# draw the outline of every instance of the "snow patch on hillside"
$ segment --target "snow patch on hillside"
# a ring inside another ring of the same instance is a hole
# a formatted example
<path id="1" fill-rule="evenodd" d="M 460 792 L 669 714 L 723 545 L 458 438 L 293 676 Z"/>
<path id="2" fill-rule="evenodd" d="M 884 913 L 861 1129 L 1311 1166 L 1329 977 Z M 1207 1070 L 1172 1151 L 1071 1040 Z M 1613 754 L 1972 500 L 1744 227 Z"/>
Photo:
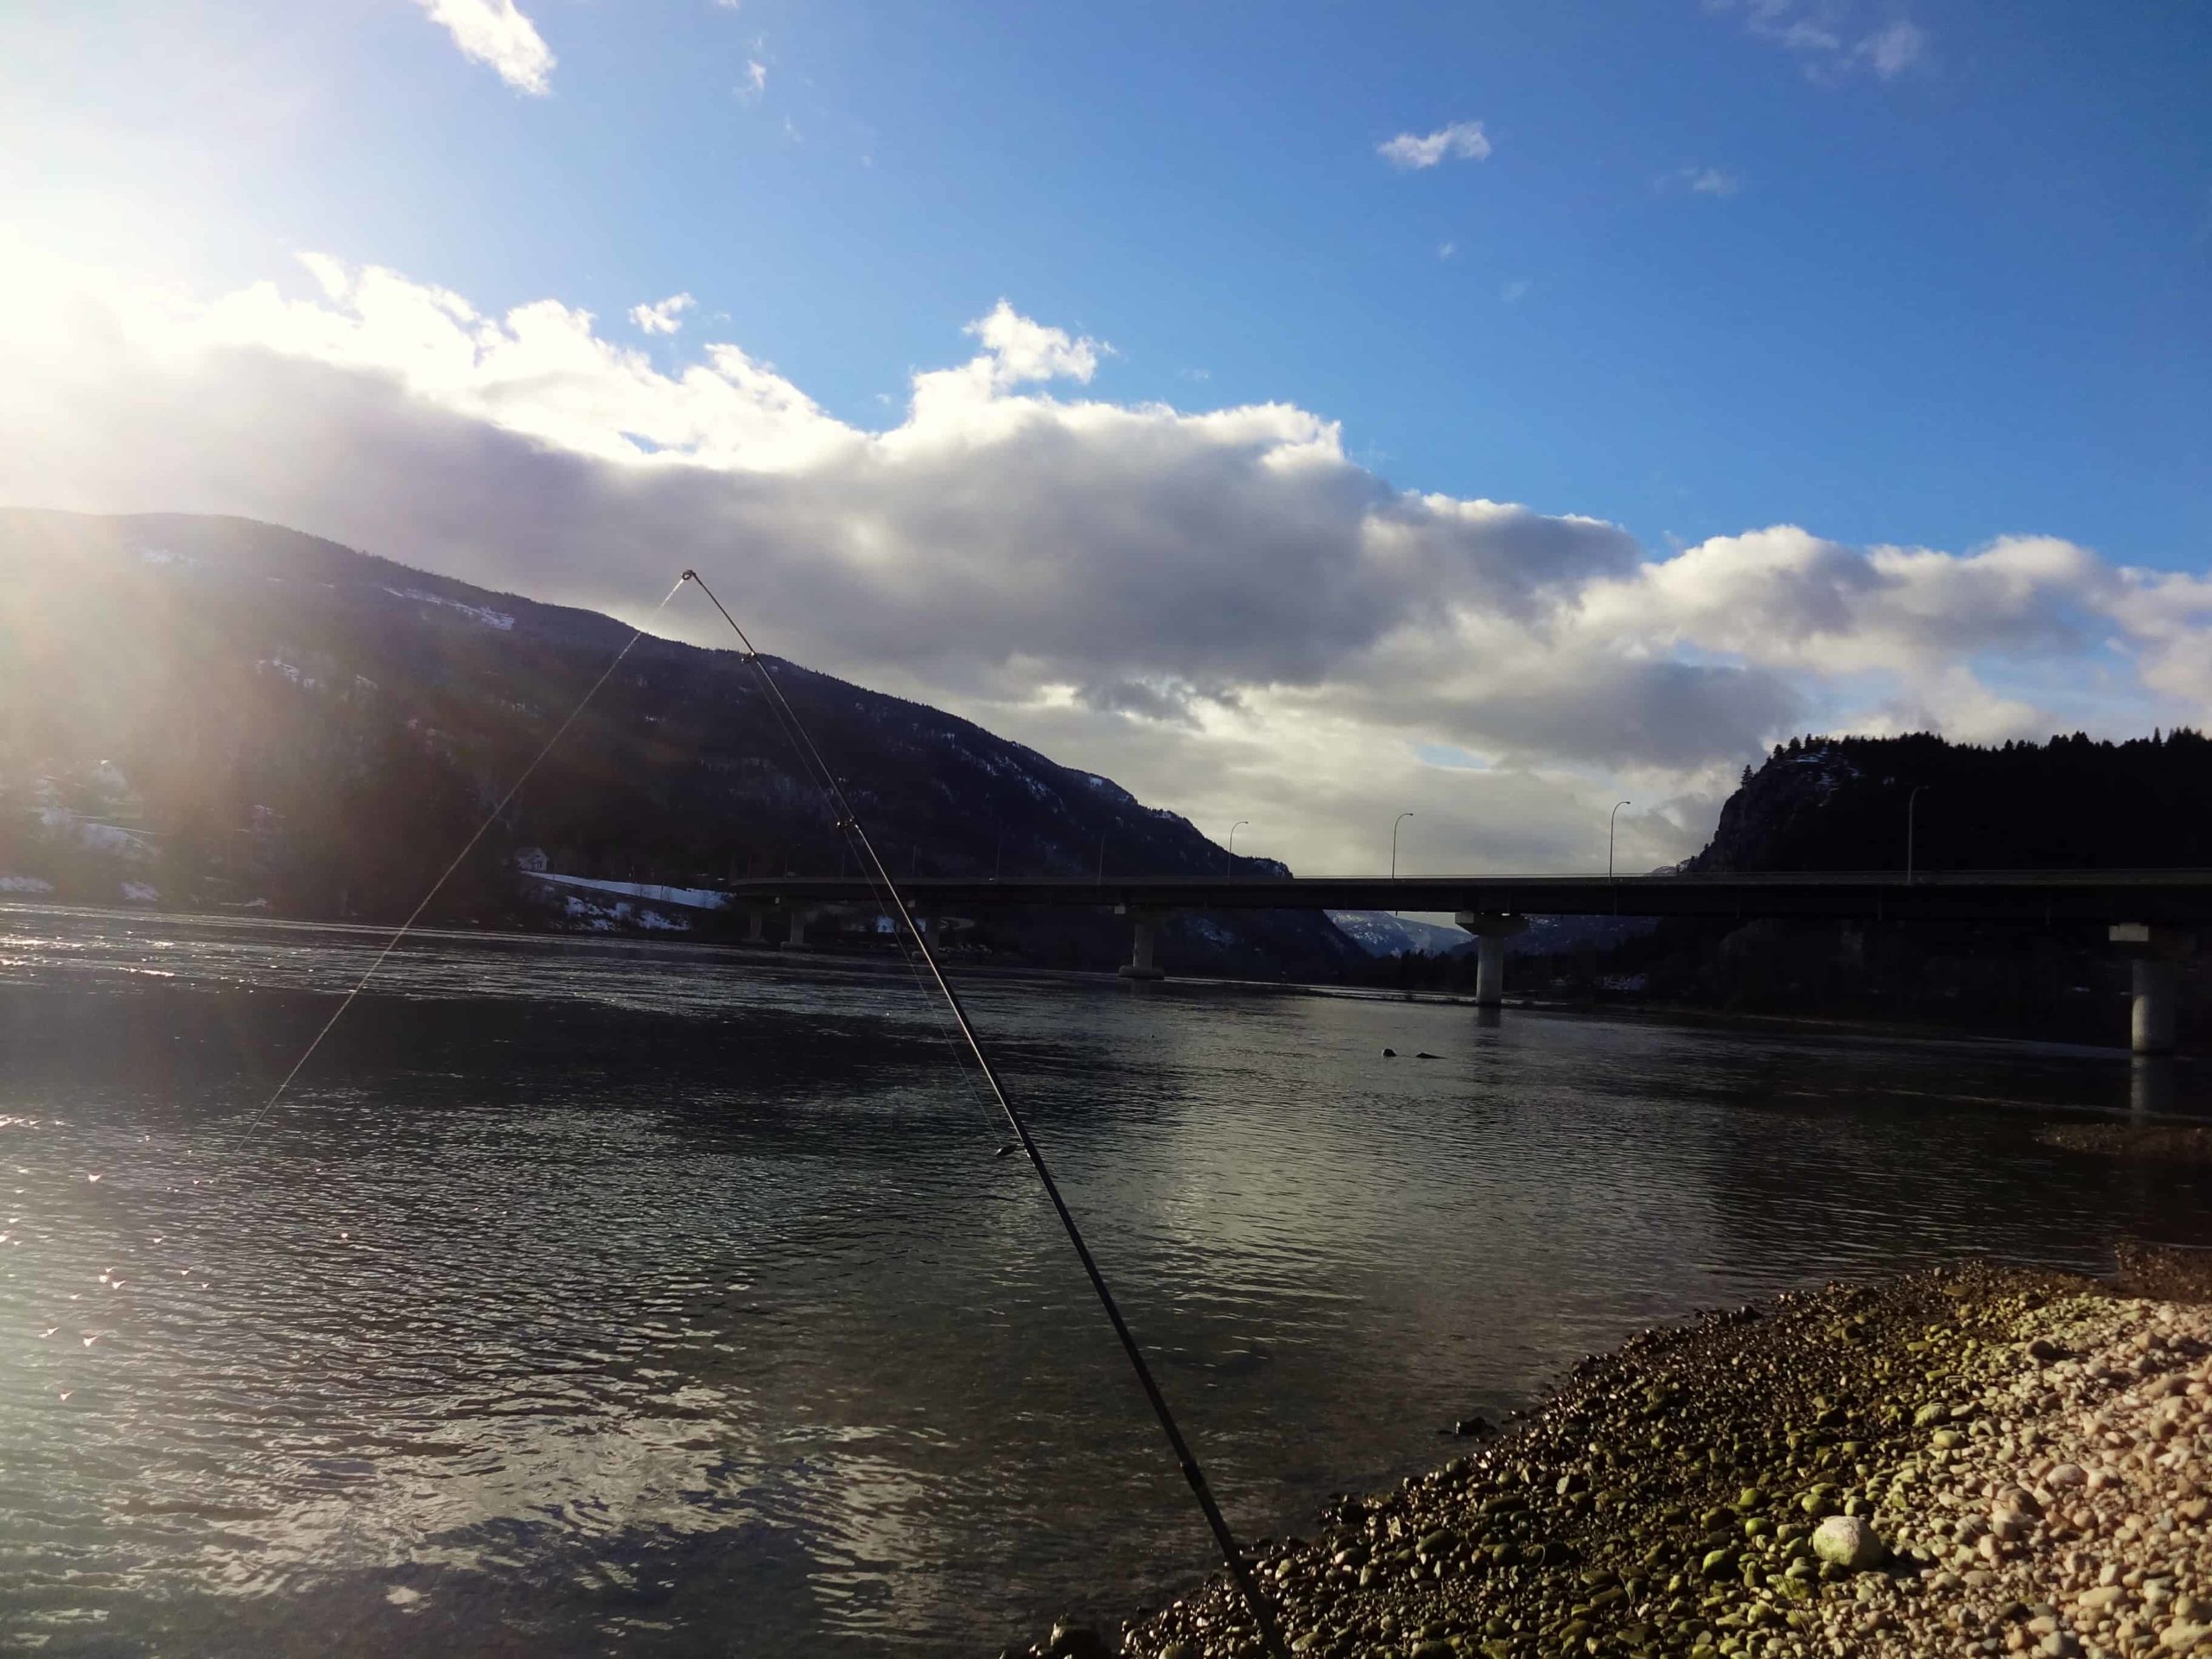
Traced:
<path id="1" fill-rule="evenodd" d="M 485 626 L 501 632 L 512 631 L 516 620 L 512 614 L 448 598 L 418 589 L 398 589 L 387 587 L 383 591 L 399 598 L 452 609 L 469 617 Z"/>
<path id="2" fill-rule="evenodd" d="M 1471 936 L 1458 928 L 1398 917 L 1380 911 L 1332 911 L 1326 912 L 1339 930 L 1373 957 L 1396 957 L 1414 952 L 1440 955 L 1466 944 Z"/>
<path id="3" fill-rule="evenodd" d="M 281 658 L 258 659 L 256 665 L 257 671 L 264 671 L 275 673 L 303 690 L 314 690 L 321 684 L 320 681 L 296 666 Z"/>
<path id="4" fill-rule="evenodd" d="M 695 909 L 721 909 L 728 903 L 727 895 L 715 890 L 576 877 L 548 871 L 531 869 L 518 863 L 520 873 L 561 887 L 642 900 L 648 903 Z"/>

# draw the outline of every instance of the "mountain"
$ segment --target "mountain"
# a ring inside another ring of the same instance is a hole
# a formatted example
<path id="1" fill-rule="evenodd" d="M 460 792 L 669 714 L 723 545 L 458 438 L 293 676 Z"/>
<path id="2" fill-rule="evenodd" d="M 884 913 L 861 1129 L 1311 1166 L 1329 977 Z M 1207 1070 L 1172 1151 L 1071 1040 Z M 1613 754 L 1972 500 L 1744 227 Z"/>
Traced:
<path id="1" fill-rule="evenodd" d="M 1792 739 L 1745 775 L 1721 812 L 1713 839 L 1689 866 L 1707 871 L 1904 870 L 1909 854 L 1915 870 L 2212 867 L 2212 742 L 2188 729 L 2119 742 L 2075 735 L 1983 748 L 1929 736 Z M 2130 969 L 2098 925 L 1871 920 L 1857 925 L 1681 918 L 1617 950 L 1595 971 L 1613 983 L 1636 982 L 1654 999 L 1758 1011 L 1893 1018 L 1978 1030 L 2109 1044 L 2125 1030 Z M 2202 959 L 2184 965 L 2184 1039 L 2199 1028 L 2211 977 Z"/>
<path id="2" fill-rule="evenodd" d="M 607 616 L 487 591 L 286 529 L 238 518 L 165 514 L 115 518 L 0 509 L 0 888 L 92 900 L 266 908 L 285 915 L 400 920 L 631 636 Z M 439 919 L 546 926 L 615 914 L 617 906 L 562 903 L 530 869 L 609 882 L 700 889 L 741 874 L 842 873 L 842 842 L 741 655 L 647 638 L 638 644 L 456 873 L 431 914 Z M 783 690 L 842 777 L 892 871 L 945 875 L 1090 872 L 1104 855 L 1108 874 L 1218 874 L 1226 855 L 1179 815 L 1144 805 L 1110 779 L 1067 766 L 942 712 L 769 658 Z M 1162 939 L 1165 960 L 1184 970 L 1307 976 L 1331 973 L 1362 955 L 1325 918 L 1297 912 L 1178 917 Z M 1073 910 L 987 918 L 972 937 L 1001 950 L 1059 964 L 1106 966 L 1126 952 L 1123 924 Z M 661 921 L 710 931 L 734 925 L 709 912 L 652 912 Z"/>
<path id="3" fill-rule="evenodd" d="M 2075 735 L 1988 747 L 1955 744 L 1933 735 L 1792 739 L 1745 777 L 1722 810 L 1713 838 L 1689 867 L 1715 872 L 1903 869 L 1911 830 L 1911 860 L 1917 869 L 2119 868 L 2212 866 L 2212 741 L 2185 728 L 2171 733 L 2116 743 Z"/>
<path id="4" fill-rule="evenodd" d="M 1471 936 L 1460 929 L 1379 911 L 1335 911 L 1327 913 L 1338 928 L 1373 957 L 1392 958 L 1412 953 L 1442 955 L 1470 945 Z"/>

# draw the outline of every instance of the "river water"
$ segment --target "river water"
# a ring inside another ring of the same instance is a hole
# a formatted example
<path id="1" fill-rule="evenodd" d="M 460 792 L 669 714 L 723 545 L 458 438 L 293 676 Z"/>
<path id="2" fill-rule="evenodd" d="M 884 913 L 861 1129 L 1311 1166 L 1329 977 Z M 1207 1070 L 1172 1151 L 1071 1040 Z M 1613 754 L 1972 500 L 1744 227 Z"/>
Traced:
<path id="1" fill-rule="evenodd" d="M 378 947 L 365 932 L 22 908 L 0 910 L 0 1649 L 107 1655 L 988 1653 L 1070 1610 L 1109 1622 L 1172 1596 L 1208 1571 L 1210 1542 L 1025 1160 L 992 1155 L 1004 1136 L 956 1063 L 939 1016 L 897 968 L 680 948 L 429 936 L 396 952 L 278 1109 L 249 1135 L 245 1124 Z M 1576 1359 L 1645 1325 L 1783 1288 L 1975 1254 L 2094 1270 L 2122 1236 L 2205 1242 L 2206 1178 L 2045 1149 L 2034 1133 L 2057 1116 L 2207 1108 L 2197 1072 L 2141 1073 L 2114 1052 L 1662 1023 L 1211 987 L 978 976 L 971 1000 L 1235 1524 L 1248 1536 L 1306 1530 L 1327 1494 L 1381 1485 L 1449 1455 L 1452 1420 L 1529 1404 Z"/>

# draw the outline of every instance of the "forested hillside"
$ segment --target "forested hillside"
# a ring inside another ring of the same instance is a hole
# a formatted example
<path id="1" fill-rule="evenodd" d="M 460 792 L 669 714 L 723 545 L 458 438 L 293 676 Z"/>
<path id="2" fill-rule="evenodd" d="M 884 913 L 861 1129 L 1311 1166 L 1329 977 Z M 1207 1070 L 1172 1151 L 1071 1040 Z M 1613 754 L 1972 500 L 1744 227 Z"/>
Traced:
<path id="1" fill-rule="evenodd" d="M 1986 747 L 1950 743 L 1935 735 L 1793 739 L 1745 775 L 1694 867 L 1715 871 L 1870 870 L 1904 868 L 1909 823 L 1917 868 L 2138 868 L 2212 866 L 2212 741 L 2187 728 L 2121 742 L 2095 741 L 2081 734 Z"/>
<path id="2" fill-rule="evenodd" d="M 1910 821 L 1915 869 L 2212 868 L 2212 741 L 2185 728 L 2116 743 L 2075 735 L 1987 747 L 1954 744 L 1935 736 L 1793 739 L 1746 773 L 1694 867 L 1716 871 L 1904 870 Z M 1583 970 L 1582 984 L 1632 985 L 1646 998 L 1751 1010 L 1882 1018 L 2103 1044 L 2125 1040 L 2130 971 L 2101 925 L 1869 921 L 1858 925 L 1675 921 Z M 2202 959 L 2186 967 L 2183 1032 L 2201 1038 L 2208 988 Z"/>

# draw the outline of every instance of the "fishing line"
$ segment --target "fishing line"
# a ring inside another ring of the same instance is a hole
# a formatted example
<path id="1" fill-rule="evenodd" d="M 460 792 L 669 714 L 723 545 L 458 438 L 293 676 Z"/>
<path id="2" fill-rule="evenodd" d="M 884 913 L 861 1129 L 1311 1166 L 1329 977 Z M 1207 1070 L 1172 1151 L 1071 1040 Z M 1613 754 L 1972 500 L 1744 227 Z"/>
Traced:
<path id="1" fill-rule="evenodd" d="M 970 1070 L 970 1058 L 941 1002 L 931 994 L 904 929 L 894 927 L 892 937 L 923 1006 L 928 1009 L 951 1054 L 967 1099 L 988 1120 L 993 1105 L 984 1096 Z M 797 717 L 748 645 L 748 661 L 753 661 L 772 695 L 764 699 L 773 720 L 795 753 L 810 782 L 832 804 L 834 814 L 842 798 L 837 781 Z M 891 893 L 870 870 L 873 848 L 864 850 L 856 841 L 857 819 L 833 815 L 833 826 L 843 836 L 869 889 L 887 913 L 894 910 Z M 1013 1148 L 1002 1146 L 1001 1154 Z"/>
<path id="2" fill-rule="evenodd" d="M 631 636 L 425 893 L 408 918 L 385 944 L 266 1101 L 248 1121 L 239 1134 L 249 1135 L 281 1100 L 332 1030 L 340 1022 L 385 961 L 418 921 L 457 870 L 646 632 L 641 624 Z M 683 585 L 681 578 L 648 616 L 656 618 Z"/>
<path id="3" fill-rule="evenodd" d="M 1220 1548 L 1224 1562 L 1268 1651 L 1277 1659 L 1289 1659 L 1272 1613 L 1262 1599 L 1195 1455 L 1185 1438 L 1026 1122 L 1001 1082 L 966 1013 L 850 804 L 842 787 L 741 625 L 695 570 L 685 570 L 681 580 L 696 583 L 732 629 L 788 730 L 838 814 L 838 828 L 856 842 L 874 873 L 870 883 L 887 893 L 901 928 L 912 939 L 989 1091 L 1028 1157 Z"/>

